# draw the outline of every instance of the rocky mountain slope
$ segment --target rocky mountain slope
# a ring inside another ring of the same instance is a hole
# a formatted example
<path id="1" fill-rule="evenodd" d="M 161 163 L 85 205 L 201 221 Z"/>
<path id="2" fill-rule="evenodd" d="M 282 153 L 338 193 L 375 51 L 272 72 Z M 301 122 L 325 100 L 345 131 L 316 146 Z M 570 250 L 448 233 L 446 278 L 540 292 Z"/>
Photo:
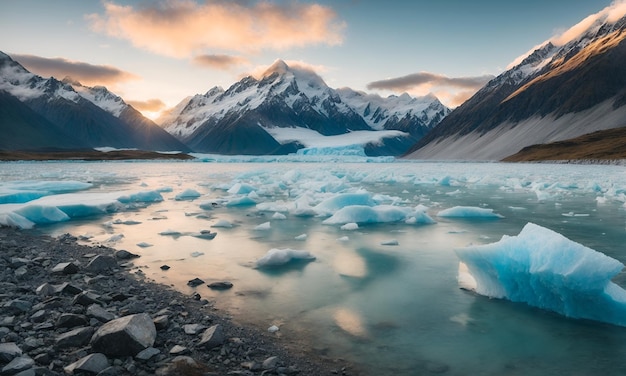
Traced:
<path id="1" fill-rule="evenodd" d="M 310 143 L 311 136 L 332 136 L 343 135 L 353 132 L 378 132 L 368 134 L 367 142 L 360 137 L 353 143 L 363 143 L 364 150 L 370 155 L 397 154 L 404 152 L 449 113 L 449 109 L 444 106 L 434 97 L 413 98 L 407 95 L 384 98 L 347 89 L 336 90 L 328 87 L 321 77 L 312 71 L 302 67 L 288 66 L 284 61 L 278 60 L 264 72 L 260 79 L 249 76 L 234 84 L 226 90 L 216 86 L 205 94 L 186 98 L 169 113 L 158 121 L 166 130 L 196 151 L 226 154 L 286 154 L 304 147 L 315 146 Z M 314 132 L 293 132 L 294 129 Z"/>
<path id="2" fill-rule="evenodd" d="M 189 151 L 190 149 L 103 87 L 88 88 L 72 81 L 60 81 L 52 77 L 45 79 L 30 72 L 7 55 L 0 52 L 0 100 L 6 104 L 0 112 L 0 128 L 3 132 L 3 139 L 0 143 L 1 149 L 30 149 L 53 148 L 66 149 L 89 148 L 106 146 L 120 148 L 135 148 L 147 150 L 170 150 Z"/>
<path id="3" fill-rule="evenodd" d="M 408 158 L 425 159 L 450 159 L 499 160 L 529 145 L 562 140 L 600 130 L 626 126 L 626 52 L 626 17 L 615 20 L 610 16 L 601 12 L 590 26 L 576 37 L 559 46 L 547 41 L 519 64 L 495 78 L 435 127 L 430 133 L 411 148 L 407 154 Z"/>

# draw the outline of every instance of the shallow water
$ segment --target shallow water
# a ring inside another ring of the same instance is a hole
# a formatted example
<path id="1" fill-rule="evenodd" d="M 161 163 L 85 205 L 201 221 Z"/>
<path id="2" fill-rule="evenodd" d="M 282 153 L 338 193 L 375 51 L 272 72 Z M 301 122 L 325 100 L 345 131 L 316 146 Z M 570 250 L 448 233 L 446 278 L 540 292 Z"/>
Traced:
<path id="1" fill-rule="evenodd" d="M 320 353 L 357 362 L 373 374 L 520 375 L 621 375 L 626 373 L 626 328 L 581 320 L 572 320 L 522 304 L 481 297 L 457 288 L 458 260 L 453 250 L 470 244 L 494 243 L 504 235 L 516 235 L 527 222 L 536 223 L 626 263 L 626 168 L 605 166 L 445 163 L 379 163 L 375 164 L 265 163 L 106 162 L 102 163 L 13 163 L 0 165 L 1 182 L 28 180 L 75 180 L 94 183 L 86 192 L 139 191 L 163 189 L 163 202 L 137 205 L 124 211 L 49 225 L 37 225 L 36 230 L 55 235 L 67 232 L 89 236 L 91 244 L 105 244 L 142 255 L 135 263 L 152 279 L 191 293 L 185 282 L 197 276 L 207 282 L 226 280 L 234 282 L 234 289 L 218 292 L 199 285 L 197 291 L 239 319 L 264 329 L 275 323 L 286 338 L 304 338 Z M 410 207 L 423 204 L 437 224 L 387 223 L 364 225 L 352 232 L 321 223 L 325 218 L 295 215 L 294 202 L 314 205 L 340 192 L 370 192 L 378 203 Z M 272 248 L 307 250 L 317 257 L 315 261 L 271 270 L 255 269 L 255 261 Z M 437 218 L 438 211 L 458 205 L 486 207 L 505 217 L 493 220 Z M 254 201 L 276 209 L 261 212 L 257 206 L 226 206 L 235 196 L 225 191 L 240 182 L 255 187 Z M 195 200 L 175 200 L 176 195 L 190 188 L 203 195 Z M 218 232 L 213 240 L 200 239 L 187 234 L 204 230 Z M 233 223 L 233 228 L 211 228 L 221 219 Z M 216 202 L 214 209 L 202 210 L 198 204 L 208 201 Z M 276 210 L 284 209 L 285 220 L 272 218 Z M 158 235 L 165 230 L 179 230 L 180 236 Z M 269 230 L 254 229 L 267 221 L 272 225 Z M 117 220 L 141 222 L 136 224 L 106 223 Z M 113 235 L 124 234 L 120 241 L 107 242 Z M 617 284 L 626 285 L 623 273 L 616 278 Z M 142 241 L 153 245 L 145 249 L 136 245 Z M 165 263 L 172 268 L 166 272 L 158 268 Z M 394 239 L 398 245 L 382 245 Z M 306 240 L 294 239 L 304 233 Z"/>

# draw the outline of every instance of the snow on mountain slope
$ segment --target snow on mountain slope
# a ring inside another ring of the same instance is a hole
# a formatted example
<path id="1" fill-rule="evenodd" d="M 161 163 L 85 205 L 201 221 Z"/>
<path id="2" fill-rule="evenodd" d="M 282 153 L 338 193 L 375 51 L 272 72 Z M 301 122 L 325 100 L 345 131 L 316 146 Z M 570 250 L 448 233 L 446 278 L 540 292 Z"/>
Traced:
<path id="1" fill-rule="evenodd" d="M 62 81 L 68 83 L 76 90 L 79 95 L 116 117 L 120 117 L 123 111 L 130 106 L 124 102 L 122 98 L 110 92 L 106 87 L 100 86 L 90 87 L 84 86 L 79 82 L 70 80 L 67 78 Z"/>
<path id="2" fill-rule="evenodd" d="M 273 137 L 276 132 L 267 132 L 275 128 L 300 128 L 312 130 L 323 136 L 339 135 L 357 131 L 399 130 L 403 132 L 397 136 L 393 146 L 385 152 L 400 153 L 422 136 L 450 111 L 434 97 L 412 98 L 407 95 L 384 98 L 347 89 L 336 90 L 327 86 L 323 79 L 312 70 L 299 66 L 289 66 L 283 60 L 278 60 L 258 78 L 249 76 L 234 84 L 226 90 L 216 87 L 204 94 L 185 99 L 159 121 L 163 128 L 196 150 L 207 152 L 245 154 L 252 152 L 242 144 L 238 145 L 237 137 L 241 137 L 243 133 L 256 134 L 267 142 L 266 146 L 255 147 L 255 152 L 273 153 L 278 152 L 292 152 L 306 143 L 301 139 L 295 144 L 281 150 L 280 145 L 288 145 L 287 141 Z"/>
<path id="3" fill-rule="evenodd" d="M 626 64 L 626 6 L 617 3 L 587 18 L 558 37 L 545 42 L 532 52 L 523 56 L 521 62 L 492 80 L 471 98 L 455 110 L 407 152 L 408 158 L 431 159 L 501 159 L 516 152 L 529 145 L 563 140 L 599 130 L 626 126 Z"/>

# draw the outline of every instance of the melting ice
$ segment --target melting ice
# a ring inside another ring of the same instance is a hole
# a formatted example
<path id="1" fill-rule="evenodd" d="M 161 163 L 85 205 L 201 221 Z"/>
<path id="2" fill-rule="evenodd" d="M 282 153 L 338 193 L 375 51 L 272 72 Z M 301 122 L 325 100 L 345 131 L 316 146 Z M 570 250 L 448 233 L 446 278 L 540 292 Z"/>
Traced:
<path id="1" fill-rule="evenodd" d="M 460 280 L 462 287 L 473 290 L 488 297 L 503 298 L 556 312 L 569 317 L 590 319 L 618 325 L 626 326 L 626 291 L 611 281 L 625 266 L 619 261 L 568 239 L 558 233 L 529 222 L 517 236 L 505 236 L 498 242 L 486 245 L 472 246 L 455 250 L 462 263 Z"/>

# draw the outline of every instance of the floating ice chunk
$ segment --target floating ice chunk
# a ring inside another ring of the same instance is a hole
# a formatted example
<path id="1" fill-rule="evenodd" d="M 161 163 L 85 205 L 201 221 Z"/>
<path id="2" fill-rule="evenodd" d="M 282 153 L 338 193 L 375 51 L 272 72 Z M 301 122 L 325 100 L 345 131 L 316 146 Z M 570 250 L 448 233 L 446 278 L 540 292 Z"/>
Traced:
<path id="1" fill-rule="evenodd" d="M 524 207 L 510 206 L 509 205 L 509 209 L 513 210 L 514 211 L 521 211 L 526 210 L 528 209 Z"/>
<path id="2" fill-rule="evenodd" d="M 55 223 L 64 221 L 68 221 L 70 218 L 66 213 L 54 206 L 28 205 L 16 210 L 15 209 L 15 213 L 23 217 L 36 224 L 44 224 Z"/>
<path id="3" fill-rule="evenodd" d="M 222 219 L 223 220 L 219 220 L 214 224 L 210 227 L 219 228 L 232 228 L 233 226 L 233 225 L 230 221 Z"/>
<path id="4" fill-rule="evenodd" d="M 270 222 L 266 222 L 259 225 L 254 228 L 255 231 L 267 231 L 271 229 L 271 224 Z"/>
<path id="5" fill-rule="evenodd" d="M 234 195 L 239 194 L 248 194 L 257 190 L 258 189 L 248 184 L 242 183 L 237 183 L 227 190 L 227 193 Z"/>
<path id="6" fill-rule="evenodd" d="M 587 217 L 591 215 L 589 214 L 583 213 L 579 213 L 569 212 L 567 213 L 562 213 L 562 216 L 569 217 Z"/>
<path id="7" fill-rule="evenodd" d="M 291 262 L 302 261 L 311 261 L 315 260 L 315 256 L 308 252 L 303 250 L 283 249 L 271 249 L 261 258 L 256 261 L 256 266 L 260 268 L 267 267 L 272 267 L 281 266 L 287 264 Z"/>
<path id="8" fill-rule="evenodd" d="M 11 212 L 7 213 L 0 213 L 0 224 L 5 226 L 14 227 L 22 229 L 30 229 L 34 227 L 35 223 L 29 220 L 18 214 Z"/>
<path id="9" fill-rule="evenodd" d="M 179 201 L 188 200 L 193 200 L 201 196 L 201 194 L 197 191 L 193 189 L 186 189 L 186 190 L 180 193 L 175 196 L 175 200 Z"/>
<path id="10" fill-rule="evenodd" d="M 283 201 L 280 201 L 276 202 L 266 202 L 257 204 L 256 209 L 260 211 L 275 212 L 285 213 L 290 211 L 290 207 L 289 204 L 288 204 Z"/>
<path id="11" fill-rule="evenodd" d="M 352 222 L 344 224 L 340 228 L 343 230 L 349 231 L 353 231 L 359 229 L 359 227 L 357 223 Z"/>
<path id="12" fill-rule="evenodd" d="M 190 255 L 195 258 L 201 256 L 205 254 L 203 252 L 199 252 L 195 251 L 197 252 L 192 252 Z"/>
<path id="13" fill-rule="evenodd" d="M 308 235 L 306 234 L 302 234 L 297 236 L 293 239 L 300 241 L 303 241 L 307 239 Z"/>
<path id="14" fill-rule="evenodd" d="M 140 224 L 143 222 L 132 220 L 126 220 L 124 221 L 120 219 L 118 219 L 114 221 L 113 220 L 112 224 L 125 225 L 135 225 Z"/>
<path id="15" fill-rule="evenodd" d="M 398 246 L 399 244 L 398 240 L 394 239 L 389 240 L 383 241 L 380 244 L 384 246 Z"/>
<path id="16" fill-rule="evenodd" d="M 190 235 L 197 238 L 203 239 L 210 240 L 216 237 L 217 233 L 211 232 L 208 230 L 202 230 L 202 231 L 195 233 L 191 233 Z"/>
<path id="17" fill-rule="evenodd" d="M 204 210 L 211 210 L 220 205 L 215 201 L 204 201 L 199 204 L 199 207 Z"/>
<path id="18" fill-rule="evenodd" d="M 351 240 L 350 239 L 348 236 L 345 236 L 338 238 L 337 241 L 343 242 L 347 242 Z"/>
<path id="19" fill-rule="evenodd" d="M 569 317 L 588 319 L 626 326 L 626 292 L 610 280 L 623 269 L 624 265 L 618 261 L 601 253 L 570 240 L 555 232 L 529 222 L 517 236 L 503 236 L 501 240 L 495 243 L 478 246 L 471 246 L 456 250 L 457 255 L 467 270 L 462 269 L 458 279 L 463 287 L 472 289 L 480 294 L 496 298 L 504 298 L 517 302 L 524 302 L 530 305 L 559 313 Z"/>
<path id="20" fill-rule="evenodd" d="M 440 217 L 455 218 L 503 218 L 503 216 L 499 214 L 493 212 L 493 209 L 482 208 L 478 207 L 460 206 L 449 208 L 441 211 L 436 215 Z"/>
<path id="21" fill-rule="evenodd" d="M 414 212 L 416 213 L 410 215 L 405 221 L 406 224 L 432 224 L 436 223 L 426 212 L 418 211 Z"/>
<path id="22" fill-rule="evenodd" d="M 331 216 L 339 210 L 347 206 L 353 206 L 357 205 L 362 206 L 374 206 L 376 203 L 369 193 L 344 193 L 332 197 L 321 202 L 313 208 L 319 215 L 326 216 Z"/>
<path id="23" fill-rule="evenodd" d="M 107 243 L 114 243 L 118 242 L 125 237 L 124 236 L 123 234 L 114 234 L 106 240 L 104 241 Z"/>
<path id="24" fill-rule="evenodd" d="M 606 204 L 608 200 L 607 199 L 605 196 L 600 196 L 596 197 L 596 202 L 599 204 Z"/>
<path id="25" fill-rule="evenodd" d="M 141 242 L 136 244 L 138 247 L 145 248 L 153 246 L 152 244 L 145 242 Z"/>
<path id="26" fill-rule="evenodd" d="M 339 210 L 329 218 L 323 221 L 324 224 L 330 224 L 363 223 L 383 223 L 404 221 L 413 212 L 410 208 L 385 205 L 382 205 L 373 207 L 358 205 L 353 206 L 347 206 Z"/>
<path id="27" fill-rule="evenodd" d="M 159 235 L 166 236 L 180 236 L 182 232 L 170 229 L 167 229 L 167 230 L 160 232 L 159 231 Z"/>
<path id="28" fill-rule="evenodd" d="M 272 219 L 279 220 L 286 220 L 287 218 L 284 214 L 277 212 L 276 212 L 272 215 Z"/>
<path id="29" fill-rule="evenodd" d="M 161 187 L 156 189 L 157 192 L 164 193 L 173 192 L 173 188 L 168 186 L 164 187 Z"/>
<path id="30" fill-rule="evenodd" d="M 247 196 L 242 196 L 244 197 L 239 197 L 229 200 L 226 204 L 227 207 L 246 206 L 250 206 L 255 205 L 258 203 L 256 201 L 251 198 Z"/>

